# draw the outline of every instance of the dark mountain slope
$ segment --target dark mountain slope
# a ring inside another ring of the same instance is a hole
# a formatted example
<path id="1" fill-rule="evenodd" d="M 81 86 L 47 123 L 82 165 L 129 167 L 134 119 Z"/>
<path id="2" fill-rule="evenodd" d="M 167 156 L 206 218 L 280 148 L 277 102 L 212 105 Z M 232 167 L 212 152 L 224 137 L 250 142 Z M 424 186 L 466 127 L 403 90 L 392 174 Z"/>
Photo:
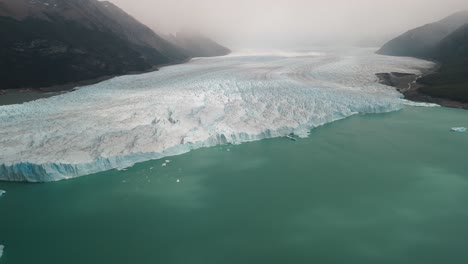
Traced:
<path id="1" fill-rule="evenodd" d="M 425 25 L 421 27 L 411 30 L 392 40 L 387 43 L 377 52 L 378 54 L 396 56 L 408 56 L 422 58 L 433 58 L 438 46 L 441 41 L 463 25 L 468 23 L 468 11 L 463 11 L 454 14 L 437 22 Z"/>
<path id="2" fill-rule="evenodd" d="M 0 17 L 0 34 L 5 37 L 0 39 L 0 71 L 2 75 L 0 82 L 0 88 L 5 89 L 28 87 L 43 87 L 77 81 L 96 78 L 103 76 L 124 74 L 133 71 L 143 71 L 149 69 L 153 66 L 152 62 L 166 63 L 168 59 L 154 51 L 148 51 L 147 57 L 151 54 L 151 63 L 136 50 L 145 48 L 133 46 L 126 41 L 109 32 L 102 32 L 86 28 L 77 23 L 58 18 L 53 22 L 32 18 L 28 18 L 20 22 L 10 18 Z"/>
<path id="3" fill-rule="evenodd" d="M 159 36 L 130 16 L 110 3 L 91 0 L 0 0 L 0 71 L 3 75 L 0 79 L 0 89 L 7 89 L 27 87 L 42 87 L 95 78 L 110 75 L 119 75 L 131 72 L 148 70 L 158 65 L 183 61 L 189 57 L 182 49 L 170 43 Z"/>
<path id="4" fill-rule="evenodd" d="M 186 30 L 177 33 L 176 35 L 171 35 L 167 36 L 167 39 L 174 44 L 183 49 L 185 53 L 190 55 L 192 57 L 204 57 L 221 56 L 229 54 L 231 51 L 227 48 L 206 37 L 199 33 L 193 33 Z"/>
<path id="5" fill-rule="evenodd" d="M 123 36 L 135 44 L 141 46 L 148 46 L 154 48 L 167 57 L 174 60 L 185 60 L 189 54 L 185 53 L 180 47 L 176 46 L 157 34 L 148 27 L 142 24 L 134 18 L 126 13 L 121 9 L 108 1 L 103 1 L 99 7 L 106 16 L 111 18 L 114 20 L 107 25 L 114 32 L 121 36 Z"/>
<path id="6" fill-rule="evenodd" d="M 437 71 L 421 78 L 417 81 L 424 86 L 417 90 L 426 95 L 439 98 L 443 98 L 465 103 L 468 103 L 468 11 L 463 11 L 452 15 L 438 22 L 432 23 L 416 29 L 411 30 L 385 44 L 377 53 L 379 54 L 397 56 L 409 56 L 437 61 L 441 64 Z"/>
<path id="7" fill-rule="evenodd" d="M 425 76 L 418 81 L 426 86 L 420 89 L 423 93 L 437 97 L 441 97 L 463 102 L 468 102 L 468 24 L 466 24 L 441 41 L 434 53 L 434 57 L 441 63 L 440 69 L 435 73 Z"/>

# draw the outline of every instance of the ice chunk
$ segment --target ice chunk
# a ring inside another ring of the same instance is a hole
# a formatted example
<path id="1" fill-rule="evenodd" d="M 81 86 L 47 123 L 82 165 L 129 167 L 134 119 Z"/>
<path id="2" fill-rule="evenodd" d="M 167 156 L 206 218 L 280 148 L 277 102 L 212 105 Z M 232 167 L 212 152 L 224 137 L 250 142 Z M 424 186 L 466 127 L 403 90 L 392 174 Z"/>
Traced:
<path id="1" fill-rule="evenodd" d="M 0 258 L 1 258 L 3 254 L 4 246 L 2 245 L 0 245 Z"/>
<path id="2" fill-rule="evenodd" d="M 455 132 L 459 132 L 463 133 L 467 131 L 467 128 L 463 127 L 454 127 L 450 129 L 452 130 L 450 131 Z"/>
<path id="3" fill-rule="evenodd" d="M 432 103 L 421 102 L 417 102 L 408 100 L 403 100 L 405 105 L 417 107 L 441 107 L 440 105 Z"/>
<path id="4" fill-rule="evenodd" d="M 179 183 L 180 183 L 180 179 L 177 179 L 176 182 Z"/>
<path id="5" fill-rule="evenodd" d="M 167 163 L 164 163 L 160 166 L 165 167 L 167 166 Z"/>
<path id="6" fill-rule="evenodd" d="M 0 190 L 0 197 L 4 194 L 7 192 L 3 190 Z"/>

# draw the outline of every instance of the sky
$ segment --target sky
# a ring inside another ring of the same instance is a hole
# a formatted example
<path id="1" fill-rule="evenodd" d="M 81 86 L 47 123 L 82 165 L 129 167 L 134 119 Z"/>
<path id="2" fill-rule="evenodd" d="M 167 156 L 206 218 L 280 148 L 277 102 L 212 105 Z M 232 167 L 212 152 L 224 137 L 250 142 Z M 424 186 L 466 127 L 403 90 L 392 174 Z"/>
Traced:
<path id="1" fill-rule="evenodd" d="M 468 10 L 468 0 L 110 0 L 142 22 L 159 32 L 166 33 L 173 33 L 181 29 L 188 29 L 198 31 L 228 46 L 243 47 L 281 46 L 306 44 L 351 43 L 363 44 L 371 46 L 380 44 L 412 28 L 438 20 L 457 11 Z"/>

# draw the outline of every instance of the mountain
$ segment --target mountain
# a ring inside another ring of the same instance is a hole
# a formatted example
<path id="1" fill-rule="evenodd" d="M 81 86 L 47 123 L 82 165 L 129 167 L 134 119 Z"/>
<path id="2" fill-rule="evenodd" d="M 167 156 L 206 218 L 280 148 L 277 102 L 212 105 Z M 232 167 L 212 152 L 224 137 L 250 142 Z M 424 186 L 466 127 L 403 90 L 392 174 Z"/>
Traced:
<path id="1" fill-rule="evenodd" d="M 111 3 L 92 0 L 0 0 L 0 69 L 2 76 L 0 80 L 0 89 L 45 87 L 107 76 L 151 70 L 155 65 L 180 62 L 189 57 L 177 46 L 171 44 L 153 32 L 148 28 Z"/>
<path id="2" fill-rule="evenodd" d="M 109 17 L 113 19 L 112 23 L 107 24 L 108 27 L 112 29 L 112 31 L 129 40 L 133 43 L 140 46 L 150 46 L 166 56 L 170 60 L 182 60 L 187 59 L 188 54 L 184 53 L 180 48 L 172 44 L 156 33 L 148 27 L 142 24 L 137 20 L 112 3 L 107 1 L 100 2 L 100 7 L 104 6 L 103 10 L 107 15 Z"/>
<path id="3" fill-rule="evenodd" d="M 169 35 L 166 37 L 170 42 L 179 47 L 192 57 L 209 57 L 226 55 L 232 52 L 227 48 L 206 37 L 199 33 L 194 33 L 186 30 L 178 32 L 174 35 Z"/>
<path id="4" fill-rule="evenodd" d="M 411 30 L 385 44 L 377 53 L 382 55 L 403 56 L 409 56 L 437 61 L 440 67 L 433 73 L 424 76 L 417 81 L 424 86 L 418 90 L 422 93 L 437 98 L 443 98 L 464 103 L 468 103 L 468 11 L 462 11 L 454 14 L 440 21 Z"/>
<path id="5" fill-rule="evenodd" d="M 208 39 L 203 44 L 194 39 L 194 46 L 207 45 L 208 52 L 191 52 L 165 39 L 115 5 L 107 1 L 87 0 L 0 0 L 0 71 L 3 75 L 0 79 L 0 89 L 31 88 L 45 87 L 98 78 L 150 70 L 159 65 L 182 62 L 196 55 L 201 56 L 221 54 Z"/>
<path id="6" fill-rule="evenodd" d="M 383 46 L 377 53 L 382 55 L 401 56 L 409 56 L 423 58 L 432 58 L 434 53 L 437 49 L 439 44 L 441 41 L 463 25 L 468 23 L 468 11 L 462 11 L 445 18 L 437 22 L 429 24 L 413 29 L 390 41 Z"/>
<path id="7" fill-rule="evenodd" d="M 438 45 L 433 55 L 435 59 L 441 63 L 440 69 L 436 72 L 419 79 L 419 82 L 425 86 L 421 88 L 422 92 L 431 96 L 447 98 L 453 100 L 468 103 L 468 23 L 467 23 L 441 41 Z"/>

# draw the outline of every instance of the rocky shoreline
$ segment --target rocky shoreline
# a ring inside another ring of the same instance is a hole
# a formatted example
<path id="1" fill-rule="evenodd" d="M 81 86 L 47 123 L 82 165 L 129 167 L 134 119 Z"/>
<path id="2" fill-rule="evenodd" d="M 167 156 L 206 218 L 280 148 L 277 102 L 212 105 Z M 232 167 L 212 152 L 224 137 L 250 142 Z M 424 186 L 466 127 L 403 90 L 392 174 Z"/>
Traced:
<path id="1" fill-rule="evenodd" d="M 19 104 L 32 101 L 43 98 L 46 98 L 58 95 L 64 93 L 73 91 L 81 87 L 96 84 L 110 79 L 115 77 L 124 76 L 122 75 L 113 75 L 109 76 L 103 76 L 98 78 L 69 83 L 47 87 L 39 88 L 30 88 L 8 89 L 0 89 L 0 106 L 2 105 Z M 188 63 L 191 59 L 190 58 L 179 62 L 169 63 L 155 66 L 148 70 L 142 71 L 129 72 L 124 75 L 142 74 L 157 71 L 162 68 L 173 65 Z M 10 98 L 4 98 L 8 96 Z"/>
<path id="2" fill-rule="evenodd" d="M 0 90 L 0 105 L 18 104 L 36 100 L 42 98 L 46 98 L 72 91 L 80 87 L 95 84 L 112 78 L 117 76 L 105 76 L 99 78 L 88 80 L 73 82 L 61 85 L 57 85 L 48 87 L 40 88 L 30 88 L 10 89 L 6 89 Z"/>
<path id="3" fill-rule="evenodd" d="M 19 104 L 27 102 L 36 100 L 42 98 L 46 98 L 58 95 L 63 93 L 70 92 L 81 87 L 96 84 L 119 76 L 141 74 L 157 71 L 164 67 L 186 63 L 191 61 L 191 57 L 186 59 L 178 62 L 163 64 L 155 66 L 150 69 L 143 71 L 135 71 L 129 72 L 123 75 L 118 75 L 102 76 L 98 78 L 68 83 L 64 84 L 47 87 L 39 88 L 30 88 L 8 89 L 0 89 L 0 105 Z M 13 95 L 8 98 L 4 98 L 9 95 Z M 29 96 L 22 96 L 27 94 Z"/>
<path id="4" fill-rule="evenodd" d="M 421 75 L 419 75 L 408 73 L 390 72 L 392 73 L 378 73 L 375 75 L 379 78 L 379 83 L 390 86 L 395 87 L 398 91 L 404 95 L 406 99 L 413 101 L 420 102 L 434 103 L 444 107 L 464 109 L 468 109 L 468 103 L 459 102 L 444 98 L 439 98 L 430 96 L 423 93 L 419 90 L 424 86 L 418 82 L 418 79 L 429 74 L 433 73 L 437 68 L 436 68 L 426 71 Z"/>

